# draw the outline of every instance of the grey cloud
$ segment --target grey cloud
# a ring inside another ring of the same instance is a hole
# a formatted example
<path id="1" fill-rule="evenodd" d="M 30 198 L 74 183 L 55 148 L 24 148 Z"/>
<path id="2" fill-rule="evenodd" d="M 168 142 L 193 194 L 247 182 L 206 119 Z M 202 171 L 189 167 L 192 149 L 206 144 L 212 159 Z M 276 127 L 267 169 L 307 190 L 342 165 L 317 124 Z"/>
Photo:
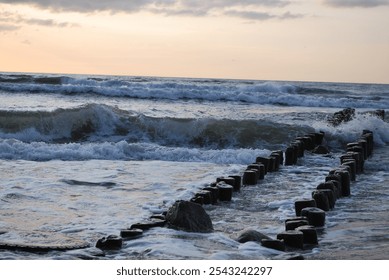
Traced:
<path id="1" fill-rule="evenodd" d="M 155 1 L 151 0 L 133 0 L 129 1 L 123 0 L 80 0 L 76 1 L 56 0 L 0 0 L 0 3 L 17 4 L 28 4 L 36 7 L 58 11 L 67 11 L 86 12 L 90 12 L 108 10 L 114 10 L 118 11 L 120 10 L 127 11 L 136 10 Z"/>
<path id="2" fill-rule="evenodd" d="M 38 7 L 59 11 L 93 12 L 98 11 L 112 11 L 117 12 L 121 11 L 126 12 L 137 12 L 143 10 L 149 10 L 153 12 L 167 13 L 171 14 L 175 13 L 178 14 L 182 13 L 189 14 L 191 10 L 195 11 L 194 14 L 207 14 L 213 9 L 237 7 L 283 7 L 291 3 L 287 0 L 130 0 L 80 0 L 76 1 L 56 0 L 0 0 L 0 3 L 23 4 L 27 4 Z"/>
<path id="3" fill-rule="evenodd" d="M 231 11 L 226 11 L 224 14 L 228 16 L 236 17 L 249 20 L 258 21 L 262 21 L 272 19 L 278 19 L 282 20 L 291 19 L 296 19 L 304 17 L 304 15 L 300 14 L 293 14 L 289 12 L 286 12 L 280 15 L 262 12 L 250 11 L 243 11 L 229 10 Z"/>
<path id="4" fill-rule="evenodd" d="M 20 14 L 0 11 L 0 25 L 2 26 L 1 30 L 4 31 L 10 31 L 15 30 L 21 28 L 21 25 L 25 24 L 50 27 L 71 27 L 76 26 L 78 25 L 73 23 L 67 22 L 59 22 L 52 19 L 27 18 L 23 16 Z"/>
<path id="5" fill-rule="evenodd" d="M 0 33 L 4 32 L 8 32 L 13 31 L 20 29 L 20 26 L 8 24 L 4 24 L 0 23 Z"/>
<path id="6" fill-rule="evenodd" d="M 324 3 L 328 5 L 333 7 L 344 8 L 351 8 L 358 7 L 367 8 L 371 8 L 381 6 L 389 5 L 389 0 L 324 0 Z"/>
<path id="7" fill-rule="evenodd" d="M 289 12 L 285 12 L 285 13 L 277 17 L 280 19 L 296 19 L 305 17 L 305 15 L 301 14 L 293 14 Z"/>
<path id="8" fill-rule="evenodd" d="M 204 16 L 217 16 L 221 15 L 251 20 L 260 21 L 271 19 L 292 19 L 302 17 L 302 15 L 292 14 L 289 12 L 282 14 L 274 14 L 274 12 L 269 12 L 263 9 L 279 9 L 288 5 L 292 2 L 288 0 L 130 0 L 80 0 L 76 1 L 56 0 L 0 0 L 0 3 L 27 4 L 37 7 L 47 9 L 54 11 L 73 11 L 85 13 L 89 13 L 99 11 L 122 12 L 132 13 L 133 12 L 145 11 L 166 16 L 179 16 L 181 15 L 199 17 Z M 31 24 L 50 26 L 69 26 L 65 23 L 58 23 L 52 20 L 45 20 L 29 19 Z"/>
<path id="9" fill-rule="evenodd" d="M 237 17 L 245 19 L 254 20 L 259 20 L 261 21 L 271 19 L 277 17 L 269 13 L 252 11 L 243 11 L 229 10 L 231 11 L 226 11 L 224 14 L 228 16 Z"/>
<path id="10" fill-rule="evenodd" d="M 51 19 L 46 19 L 28 18 L 30 19 L 25 19 L 21 20 L 21 22 L 33 25 L 45 26 L 50 27 L 70 27 L 75 26 L 77 25 L 72 23 L 66 22 L 57 22 Z"/>

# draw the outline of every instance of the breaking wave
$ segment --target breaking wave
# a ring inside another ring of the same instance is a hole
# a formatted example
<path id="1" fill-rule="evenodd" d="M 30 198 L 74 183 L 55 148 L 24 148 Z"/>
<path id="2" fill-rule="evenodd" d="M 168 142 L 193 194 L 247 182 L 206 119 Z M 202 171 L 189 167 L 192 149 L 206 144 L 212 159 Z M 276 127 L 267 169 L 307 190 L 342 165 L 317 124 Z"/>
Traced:
<path id="1" fill-rule="evenodd" d="M 238 102 L 290 106 L 325 107 L 344 107 L 384 109 L 389 107 L 389 103 L 387 87 L 383 85 L 354 84 L 351 88 L 349 84 L 342 87 L 342 84 L 322 83 L 252 81 L 203 79 L 178 79 L 143 77 L 104 76 L 67 76 L 45 75 L 9 74 L 0 74 L 0 91 L 8 93 L 47 94 L 81 95 L 90 94 L 115 97 L 145 99 L 184 100 L 194 100 L 214 102 Z M 374 98 L 370 97 L 370 93 L 374 93 Z"/>

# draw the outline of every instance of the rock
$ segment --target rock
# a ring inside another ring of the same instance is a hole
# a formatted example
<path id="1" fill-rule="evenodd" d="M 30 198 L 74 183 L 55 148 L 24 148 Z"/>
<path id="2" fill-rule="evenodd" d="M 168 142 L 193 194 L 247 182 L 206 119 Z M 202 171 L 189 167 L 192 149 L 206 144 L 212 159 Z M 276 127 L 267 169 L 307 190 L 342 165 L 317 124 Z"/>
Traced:
<path id="1" fill-rule="evenodd" d="M 141 223 L 132 224 L 129 229 L 132 230 L 132 229 L 136 229 L 147 230 L 156 227 L 161 227 L 165 226 L 166 221 L 162 220 L 149 220 L 151 221 L 139 222 Z"/>
<path id="2" fill-rule="evenodd" d="M 264 239 L 263 239 L 262 238 L 261 245 L 264 247 L 273 249 L 281 251 L 285 251 L 285 245 L 283 240 Z"/>
<path id="3" fill-rule="evenodd" d="M 319 154 L 329 154 L 330 152 L 328 148 L 322 145 L 320 145 L 316 147 L 312 150 L 312 153 Z"/>
<path id="4" fill-rule="evenodd" d="M 104 237 L 98 240 L 96 244 L 96 247 L 103 250 L 117 250 L 121 248 L 122 246 L 122 238 L 115 235 L 109 235 L 108 237 Z"/>
<path id="5" fill-rule="evenodd" d="M 90 247 L 90 245 L 88 242 L 63 234 L 56 232 L 32 231 L 34 232 L 26 231 L 19 231 L 13 232 L 1 232 L 0 250 L 21 251 L 36 253 L 47 253 L 53 251 L 64 251 L 82 249 Z"/>
<path id="6" fill-rule="evenodd" d="M 212 232 L 213 228 L 212 222 L 209 216 L 205 211 L 202 206 L 196 203 L 185 201 L 176 201 L 173 205 L 168 211 L 166 216 L 166 220 L 169 227 L 190 232 L 201 232 L 205 233 Z"/>
<path id="7" fill-rule="evenodd" d="M 143 233 L 143 231 L 144 230 L 135 228 L 133 229 L 125 229 L 120 231 L 120 235 L 123 239 L 124 238 L 132 239 L 140 237 Z"/>
<path id="8" fill-rule="evenodd" d="M 236 239 L 239 243 L 243 243 L 251 241 L 258 242 L 262 242 L 263 239 L 271 239 L 271 238 L 257 231 L 249 229 L 250 230 L 245 230 L 239 233 L 238 237 Z"/>
<path id="9" fill-rule="evenodd" d="M 158 220 L 165 221 L 166 219 L 166 215 L 162 214 L 152 214 L 154 215 L 150 216 L 150 219 L 154 220 Z"/>

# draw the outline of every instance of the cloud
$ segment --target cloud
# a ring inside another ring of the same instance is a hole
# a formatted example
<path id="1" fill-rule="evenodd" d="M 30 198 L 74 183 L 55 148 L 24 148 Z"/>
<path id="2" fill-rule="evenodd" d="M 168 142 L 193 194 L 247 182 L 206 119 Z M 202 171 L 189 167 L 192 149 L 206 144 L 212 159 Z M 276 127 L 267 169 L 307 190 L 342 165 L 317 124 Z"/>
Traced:
<path id="1" fill-rule="evenodd" d="M 19 21 L 27 24 L 43 26 L 50 27 L 73 27 L 78 25 L 76 24 L 75 24 L 67 22 L 58 22 L 54 20 L 50 19 L 44 19 L 30 18 L 26 18 L 28 19 L 23 19 Z"/>
<path id="2" fill-rule="evenodd" d="M 43 8 L 62 11 L 90 12 L 99 11 L 114 11 L 135 12 L 152 7 L 167 8 L 179 10 L 199 10 L 208 11 L 215 8 L 244 7 L 252 6 L 256 7 L 260 6 L 273 7 L 284 7 L 291 2 L 287 0 L 81 0 L 75 1 L 67 0 L 0 0 L 0 3 L 17 4 L 27 4 L 38 7 Z"/>
<path id="3" fill-rule="evenodd" d="M 157 14 L 161 14 L 167 16 L 188 15 L 193 16 L 206 16 L 218 14 L 222 14 L 237 17 L 259 19 L 264 19 L 276 17 L 262 11 L 258 11 L 258 9 L 269 8 L 279 8 L 284 7 L 290 4 L 290 0 L 79 0 L 75 1 L 57 0 L 0 0 L 0 3 L 17 4 L 26 4 L 37 7 L 54 11 L 72 11 L 86 13 L 99 11 L 122 12 L 132 13 L 133 12 L 146 11 Z M 223 11 L 230 10 L 227 12 Z"/>
<path id="4" fill-rule="evenodd" d="M 292 19 L 304 17 L 303 15 L 293 14 L 289 12 L 275 13 L 274 10 L 284 8 L 292 2 L 288 0 L 80 0 L 76 1 L 56 0 L 0 0 L 0 3 L 26 4 L 43 9 L 48 9 L 55 12 L 72 11 L 83 13 L 89 13 L 101 11 L 133 13 L 143 11 L 166 16 L 190 16 L 194 17 L 215 16 L 226 16 L 257 21 L 262 21 L 272 19 Z M 65 27 L 70 25 L 67 23 L 59 23 L 49 19 L 27 19 L 23 22 L 38 25 Z M 267 11 L 272 8 L 272 12 Z"/>
<path id="5" fill-rule="evenodd" d="M 246 19 L 248 20 L 261 21 L 272 19 L 282 19 L 280 20 L 287 19 L 295 19 L 304 17 L 304 15 L 300 14 L 293 14 L 289 12 L 286 12 L 282 14 L 278 15 L 264 12 L 250 11 L 244 11 L 230 10 L 223 13 L 226 14 L 224 15 L 235 17 Z"/>
<path id="6" fill-rule="evenodd" d="M 269 13 L 252 11 L 245 11 L 229 10 L 231 11 L 226 11 L 224 14 L 228 16 L 237 17 L 252 20 L 261 20 L 259 21 L 271 19 L 277 17 Z"/>
<path id="7" fill-rule="evenodd" d="M 10 24 L 6 24 L 0 23 L 0 33 L 14 31 L 20 29 L 20 26 Z"/>
<path id="8" fill-rule="evenodd" d="M 371 8 L 381 6 L 389 5 L 389 0 L 324 0 L 324 3 L 330 6 L 336 7 L 339 8 L 353 8 L 358 7 L 367 8 Z"/>
<path id="9" fill-rule="evenodd" d="M 29 18 L 17 13 L 12 13 L 8 12 L 0 11 L 0 30 L 4 32 L 7 31 L 11 31 L 15 30 L 20 29 L 23 24 L 32 25 L 51 27 L 73 27 L 78 25 L 73 23 L 67 22 L 59 22 L 52 19 Z"/>

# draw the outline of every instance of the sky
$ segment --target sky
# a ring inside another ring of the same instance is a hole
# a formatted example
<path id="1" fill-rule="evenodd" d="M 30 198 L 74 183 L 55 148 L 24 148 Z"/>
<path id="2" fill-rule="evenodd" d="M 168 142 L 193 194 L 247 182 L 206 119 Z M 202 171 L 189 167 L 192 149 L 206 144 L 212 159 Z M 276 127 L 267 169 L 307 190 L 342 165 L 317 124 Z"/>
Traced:
<path id="1" fill-rule="evenodd" d="M 79 0 L 75 1 L 59 0 L 0 0 L 0 71 L 11 72 L 120 75 L 143 76 L 277 80 L 379 83 L 389 83 L 389 0 L 196 0 Z"/>

